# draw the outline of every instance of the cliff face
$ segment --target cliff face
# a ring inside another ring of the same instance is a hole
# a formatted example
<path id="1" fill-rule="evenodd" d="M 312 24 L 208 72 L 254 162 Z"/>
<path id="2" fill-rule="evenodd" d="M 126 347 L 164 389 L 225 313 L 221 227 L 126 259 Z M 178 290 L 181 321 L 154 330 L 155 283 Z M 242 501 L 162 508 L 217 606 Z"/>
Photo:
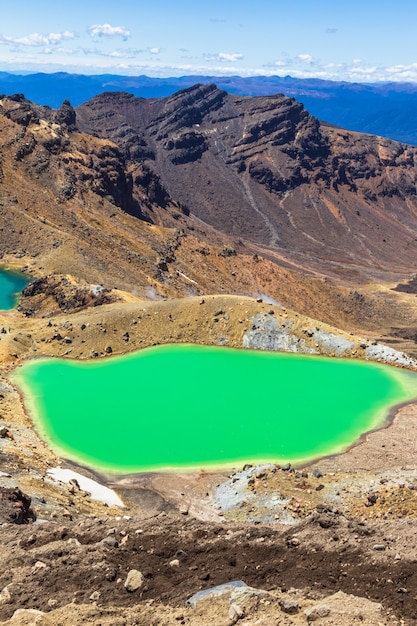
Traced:
<path id="1" fill-rule="evenodd" d="M 20 94 L 9 98 L 3 98 L 0 102 L 0 110 L 6 130 L 10 135 L 6 148 L 10 149 L 10 156 L 15 163 L 22 163 L 27 172 L 28 177 L 32 176 L 46 187 L 52 189 L 59 200 L 64 201 L 90 190 L 102 197 L 108 196 L 120 208 L 139 217 L 145 217 L 132 195 L 133 182 L 119 147 L 111 142 L 84 137 L 77 132 L 75 127 L 76 115 L 69 102 L 64 102 L 61 108 L 55 111 L 45 107 L 41 107 L 27 101 Z"/>
<path id="2" fill-rule="evenodd" d="M 311 265 L 334 263 L 342 274 L 357 265 L 370 274 L 376 266 L 388 271 L 394 264 L 406 271 L 415 266 L 417 255 L 414 233 L 417 223 L 416 171 L 417 149 L 385 139 L 349 132 L 322 124 L 294 100 L 280 95 L 265 97 L 241 97 L 228 94 L 212 85 L 197 85 L 167 98 L 146 100 L 121 93 L 102 94 L 77 109 L 77 124 L 81 130 L 115 141 L 133 169 L 138 168 L 137 181 L 146 190 L 143 172 L 155 185 L 187 211 L 229 235 L 241 237 L 303 263 L 307 256 Z"/>

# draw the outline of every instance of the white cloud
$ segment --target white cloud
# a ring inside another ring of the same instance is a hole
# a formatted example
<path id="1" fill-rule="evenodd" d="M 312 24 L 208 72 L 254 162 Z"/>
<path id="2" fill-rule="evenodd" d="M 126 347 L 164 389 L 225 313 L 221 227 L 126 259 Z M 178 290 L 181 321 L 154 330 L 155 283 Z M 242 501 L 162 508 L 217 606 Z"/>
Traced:
<path id="1" fill-rule="evenodd" d="M 377 67 L 373 66 L 374 67 L 360 67 L 356 66 L 350 69 L 352 74 L 365 75 L 372 75 L 376 73 L 377 71 Z"/>
<path id="2" fill-rule="evenodd" d="M 214 54 L 205 54 L 203 58 L 207 61 L 223 62 L 235 62 L 243 59 L 244 55 L 240 53 L 225 53 L 222 52 Z"/>
<path id="3" fill-rule="evenodd" d="M 43 46 L 54 46 L 60 43 L 64 40 L 75 38 L 75 33 L 67 31 L 60 33 L 52 33 L 46 34 L 32 33 L 23 37 L 0 36 L 0 42 L 8 45 L 36 47 Z"/>
<path id="4" fill-rule="evenodd" d="M 413 64 L 405 65 L 401 64 L 393 66 L 387 67 L 386 70 L 390 75 L 401 75 L 399 76 L 406 74 L 414 73 L 414 76 L 417 72 L 417 63 L 411 63 Z"/>
<path id="5" fill-rule="evenodd" d="M 58 53 L 58 54 L 71 55 L 75 54 L 76 50 L 69 48 L 59 46 L 61 47 L 56 48 L 46 47 L 41 51 L 41 54 L 46 55 L 50 55 Z"/>
<path id="6" fill-rule="evenodd" d="M 122 37 L 123 40 L 127 40 L 131 34 L 129 30 L 123 26 L 113 26 L 107 23 L 103 24 L 96 24 L 92 25 L 87 29 L 90 36 L 95 37 Z"/>
<path id="7" fill-rule="evenodd" d="M 219 53 L 218 58 L 221 61 L 231 62 L 235 62 L 244 58 L 244 55 L 240 53 L 235 53 L 231 54 L 225 53 Z"/>
<path id="8" fill-rule="evenodd" d="M 311 64 L 314 62 L 312 55 L 308 54 L 300 54 L 296 57 L 302 62 L 310 65 Z"/>
<path id="9" fill-rule="evenodd" d="M 105 53 L 97 51 L 93 52 L 101 56 L 106 56 L 114 58 L 122 58 L 124 59 L 135 58 L 135 54 L 128 50 L 126 51 L 118 50 L 116 50 L 109 53 Z"/>
<path id="10" fill-rule="evenodd" d="M 271 74 L 278 70 L 280 75 L 290 75 L 295 78 L 317 78 L 325 80 L 360 82 L 374 82 L 396 80 L 416 80 L 417 76 L 417 63 L 407 66 L 380 67 L 372 65 L 360 59 L 356 58 L 349 63 L 324 63 L 307 54 L 302 53 L 290 58 L 277 60 L 269 64 L 264 65 L 266 72 Z"/>
<path id="11" fill-rule="evenodd" d="M 114 50 L 108 51 L 99 49 L 96 47 L 94 48 L 80 48 L 84 55 L 95 55 L 101 57 L 106 57 L 116 59 L 135 59 L 143 55 L 149 55 L 149 54 L 153 56 L 158 54 L 162 49 L 157 47 L 142 49 L 135 49 L 127 47 L 125 48 L 118 48 Z"/>
<path id="12" fill-rule="evenodd" d="M 58 47 L 55 51 L 59 53 L 64 54 L 72 55 L 76 53 L 76 50 L 75 50 L 71 48 L 60 46 L 62 47 Z"/>

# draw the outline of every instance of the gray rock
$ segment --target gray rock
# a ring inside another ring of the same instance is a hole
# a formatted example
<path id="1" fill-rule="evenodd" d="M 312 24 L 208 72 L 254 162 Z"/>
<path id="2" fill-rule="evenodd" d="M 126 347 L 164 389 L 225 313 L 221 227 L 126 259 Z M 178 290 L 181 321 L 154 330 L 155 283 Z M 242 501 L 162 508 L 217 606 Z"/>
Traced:
<path id="1" fill-rule="evenodd" d="M 33 624 L 38 622 L 37 618 L 45 615 L 45 613 L 41 611 L 34 609 L 17 609 L 11 618 L 10 622 L 15 622 L 18 624 Z"/>
<path id="2" fill-rule="evenodd" d="M 315 340 L 319 345 L 323 349 L 327 352 L 334 352 L 335 356 L 339 356 L 350 353 L 354 347 L 354 342 L 345 338 L 343 335 L 338 335 L 319 329 L 318 328 L 314 336 Z"/>
<path id="3" fill-rule="evenodd" d="M 279 600 L 279 605 L 282 611 L 287 614 L 293 615 L 298 613 L 299 609 L 299 605 L 295 602 L 288 600 Z"/>
<path id="4" fill-rule="evenodd" d="M 143 575 L 140 571 L 136 570 L 130 570 L 127 576 L 126 580 L 124 584 L 125 589 L 130 592 L 134 592 L 142 586 L 144 579 Z"/>
<path id="5" fill-rule="evenodd" d="M 300 544 L 299 538 L 293 537 L 288 540 L 288 545 L 295 547 L 298 547 Z"/>
<path id="6" fill-rule="evenodd" d="M 101 595 L 100 591 L 94 591 L 89 597 L 90 600 L 94 601 L 98 601 Z"/>
<path id="7" fill-rule="evenodd" d="M 251 319 L 252 324 L 251 329 L 247 331 L 243 337 L 243 347 L 247 348 L 274 351 L 298 352 L 303 353 L 315 353 L 318 351 L 308 346 L 306 342 L 291 332 L 293 328 L 293 324 L 290 320 L 280 321 L 265 313 L 260 313 Z"/>
<path id="8" fill-rule="evenodd" d="M 228 616 L 232 623 L 233 623 L 237 622 L 240 618 L 244 616 L 244 612 L 242 608 L 238 605 L 235 603 L 231 603 L 229 610 Z"/>
<path id="9" fill-rule="evenodd" d="M 374 360 L 405 367 L 410 367 L 417 370 L 417 361 L 406 355 L 405 354 L 394 349 L 381 344 L 376 343 L 375 345 L 368 346 L 365 351 L 365 355 L 367 359 Z"/>
<path id="10" fill-rule="evenodd" d="M 8 586 L 6 586 L 0 593 L 0 606 L 6 604 L 10 603 L 12 599 L 11 594 L 8 588 Z"/>
<path id="11" fill-rule="evenodd" d="M 377 501 L 378 496 L 375 494 L 368 494 L 367 499 L 367 506 L 373 506 Z"/>
<path id="12" fill-rule="evenodd" d="M 305 610 L 304 613 L 306 616 L 308 622 L 314 621 L 321 618 L 327 617 L 330 613 L 330 609 L 327 605 L 319 604 Z"/>
<path id="13" fill-rule="evenodd" d="M 231 595 L 233 591 L 237 588 L 249 588 L 242 580 L 231 581 L 231 582 L 220 585 L 198 592 L 188 599 L 185 604 L 195 609 L 198 603 L 207 599 L 215 597 L 221 597 Z"/>
<path id="14" fill-rule="evenodd" d="M 179 507 L 179 510 L 181 514 L 185 516 L 188 515 L 189 511 L 189 507 L 187 503 L 181 503 Z"/>
<path id="15" fill-rule="evenodd" d="M 237 588 L 232 591 L 230 599 L 230 603 L 239 606 L 242 611 L 248 613 L 255 609 L 258 605 L 260 601 L 265 599 L 270 598 L 269 592 L 251 587 L 247 586 L 241 588 Z"/>

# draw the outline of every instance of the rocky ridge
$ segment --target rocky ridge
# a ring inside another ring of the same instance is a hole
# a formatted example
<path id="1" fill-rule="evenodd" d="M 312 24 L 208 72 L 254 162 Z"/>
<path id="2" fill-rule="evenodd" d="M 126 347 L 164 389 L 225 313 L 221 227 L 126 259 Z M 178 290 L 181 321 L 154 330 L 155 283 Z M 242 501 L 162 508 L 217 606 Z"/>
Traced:
<path id="1" fill-rule="evenodd" d="M 105 93 L 77 108 L 77 124 L 85 131 L 115 141 L 134 168 L 139 163 L 153 173 L 167 193 L 196 216 L 220 230 L 236 237 L 242 237 L 266 248 L 279 251 L 309 268 L 327 266 L 327 272 L 360 271 L 369 276 L 378 270 L 389 271 L 395 262 L 411 269 L 414 263 L 415 244 L 411 225 L 416 205 L 415 148 L 377 137 L 361 135 L 321 124 L 296 101 L 281 95 L 264 97 L 243 97 L 230 95 L 212 85 L 197 85 L 166 98 L 146 100 L 122 93 Z M 143 149 L 138 155 L 135 151 L 139 139 Z M 398 258 L 400 246 L 403 254 Z"/>

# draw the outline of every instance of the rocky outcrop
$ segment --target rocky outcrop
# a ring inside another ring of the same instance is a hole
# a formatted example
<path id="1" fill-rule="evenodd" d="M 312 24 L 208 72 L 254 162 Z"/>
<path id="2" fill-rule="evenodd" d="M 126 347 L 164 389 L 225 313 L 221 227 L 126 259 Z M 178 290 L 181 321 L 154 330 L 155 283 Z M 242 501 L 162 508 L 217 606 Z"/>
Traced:
<path id="1" fill-rule="evenodd" d="M 170 200 L 169 194 L 163 186 L 160 179 L 149 165 L 143 164 L 135 173 L 134 182 L 135 186 L 142 190 L 145 196 L 144 201 L 147 199 L 150 204 L 156 204 L 162 208 L 166 208 Z"/>
<path id="2" fill-rule="evenodd" d="M 202 134 L 195 132 L 185 132 L 180 137 L 169 140 L 166 145 L 166 149 L 171 152 L 170 159 L 174 165 L 191 163 L 201 158 L 202 155 L 208 148 L 207 142 L 205 138 Z"/>
<path id="3" fill-rule="evenodd" d="M 12 488 L 0 487 L 0 523 L 27 524 L 36 520 L 36 515 L 31 506 L 31 498 L 25 494 L 18 488 Z"/>
<path id="4" fill-rule="evenodd" d="M 10 96 L 1 95 L 0 99 L 2 102 L 2 112 L 6 118 L 26 128 L 31 123 L 39 123 L 39 117 L 32 103 L 26 101 L 23 94 L 15 94 Z M 7 100 L 8 106 L 4 105 Z"/>
<path id="5" fill-rule="evenodd" d="M 198 84 L 190 88 L 182 90 L 170 97 L 162 99 L 157 103 L 156 112 L 149 124 L 149 131 L 152 136 L 156 135 L 159 141 L 167 139 L 172 133 L 179 132 L 187 128 L 197 127 L 207 118 L 221 109 L 227 96 L 227 92 L 217 89 L 214 84 L 206 85 Z"/>
<path id="6" fill-rule="evenodd" d="M 64 126 L 70 130 L 75 130 L 76 120 L 76 115 L 75 111 L 68 100 L 64 100 L 60 108 L 56 111 L 55 118 L 56 123 Z"/>
<path id="7" fill-rule="evenodd" d="M 24 315 L 29 316 L 34 315 L 42 310 L 47 301 L 50 311 L 63 311 L 68 312 L 82 309 L 91 306 L 98 306 L 116 301 L 116 297 L 111 292 L 100 285 L 89 285 L 85 283 L 73 280 L 68 277 L 57 275 L 48 275 L 33 281 L 23 290 L 21 300 L 19 305 L 19 309 Z"/>
<path id="8" fill-rule="evenodd" d="M 21 162 L 26 166 L 29 175 L 45 179 L 45 184 L 49 187 L 53 187 L 57 198 L 62 201 L 67 201 L 78 195 L 79 197 L 91 191 L 101 197 L 105 197 L 117 206 L 139 218 L 145 218 L 138 201 L 133 195 L 133 178 L 126 166 L 125 158 L 121 150 L 112 142 L 95 142 L 74 134 L 76 127 L 76 112 L 67 99 L 57 111 L 34 104 L 26 100 L 22 94 L 10 97 L 5 97 L 0 100 L 0 114 L 18 126 L 17 131 L 9 142 L 13 149 L 15 160 Z"/>

